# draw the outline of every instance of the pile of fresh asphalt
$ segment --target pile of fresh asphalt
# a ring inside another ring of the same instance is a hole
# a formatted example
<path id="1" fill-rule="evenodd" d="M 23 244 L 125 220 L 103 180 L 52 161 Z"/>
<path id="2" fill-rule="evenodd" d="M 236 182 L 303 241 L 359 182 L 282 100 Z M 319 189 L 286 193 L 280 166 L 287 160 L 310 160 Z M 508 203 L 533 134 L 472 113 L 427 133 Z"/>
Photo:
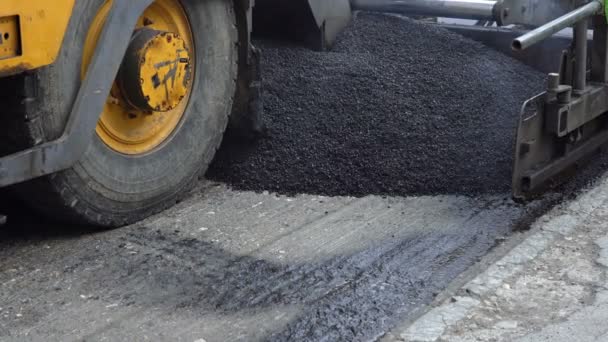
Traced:
<path id="1" fill-rule="evenodd" d="M 252 143 L 225 142 L 206 176 L 210 179 L 227 183 L 239 190 L 268 191 L 286 194 L 304 193 L 328 195 L 408 195 L 504 193 L 510 189 L 514 134 L 522 102 L 544 89 L 544 75 L 513 59 L 473 41 L 439 27 L 393 16 L 360 13 L 330 52 L 318 52 L 299 47 L 280 47 L 261 42 L 265 119 L 268 135 Z"/>

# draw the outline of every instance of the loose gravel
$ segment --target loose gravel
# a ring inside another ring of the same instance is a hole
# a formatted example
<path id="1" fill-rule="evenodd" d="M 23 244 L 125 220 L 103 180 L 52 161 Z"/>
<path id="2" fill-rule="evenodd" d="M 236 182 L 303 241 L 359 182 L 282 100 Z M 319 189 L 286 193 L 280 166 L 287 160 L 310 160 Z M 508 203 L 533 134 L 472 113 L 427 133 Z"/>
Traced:
<path id="1" fill-rule="evenodd" d="M 544 75 L 513 59 L 473 41 L 439 27 L 397 17 L 372 14 L 360 14 L 341 36 L 331 52 L 318 52 L 299 47 L 283 47 L 261 42 L 265 115 L 269 135 L 253 143 L 241 144 L 231 141 L 224 143 L 207 175 L 210 179 L 227 183 L 239 190 L 268 191 L 285 194 L 308 193 L 313 194 L 362 196 L 370 194 L 389 195 L 411 195 L 504 193 L 510 190 L 513 139 L 519 110 L 523 101 L 541 91 L 544 83 Z"/>

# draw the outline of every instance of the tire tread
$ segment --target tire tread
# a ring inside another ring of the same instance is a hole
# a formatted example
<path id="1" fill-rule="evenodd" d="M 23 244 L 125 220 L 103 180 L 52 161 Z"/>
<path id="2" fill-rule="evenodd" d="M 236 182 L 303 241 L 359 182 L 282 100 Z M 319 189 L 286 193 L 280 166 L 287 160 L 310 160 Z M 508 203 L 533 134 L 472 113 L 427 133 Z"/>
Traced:
<path id="1" fill-rule="evenodd" d="M 76 176 L 69 170 L 39 178 L 12 187 L 15 193 L 29 205 L 46 216 L 59 221 L 105 227 L 118 227 L 132 223 L 166 209 L 180 202 L 190 194 L 194 184 L 206 171 L 216 153 L 204 154 L 204 159 L 197 173 L 183 183 L 180 190 L 172 194 L 163 202 L 143 212 L 129 213 L 118 215 L 109 215 L 98 210 L 81 198 L 73 188 L 71 178 Z M 43 72 L 36 71 L 16 76 L 0 79 L 0 99 L 5 109 L 0 118 L 0 142 L 0 151 L 4 156 L 42 143 L 46 141 L 44 125 L 45 120 L 41 120 L 41 115 L 51 115 L 50 110 L 41 110 L 40 97 L 41 89 L 39 85 Z M 221 117 L 216 128 L 222 132 L 226 130 L 234 96 L 226 98 L 226 111 Z M 236 21 L 230 27 L 233 44 L 232 59 L 233 69 L 237 70 L 238 37 Z M 211 143 L 213 153 L 218 150 L 222 141 L 222 135 L 218 134 Z M 237 76 L 235 71 L 232 84 L 236 87 Z M 235 19 L 234 10 L 230 5 L 231 17 Z"/>

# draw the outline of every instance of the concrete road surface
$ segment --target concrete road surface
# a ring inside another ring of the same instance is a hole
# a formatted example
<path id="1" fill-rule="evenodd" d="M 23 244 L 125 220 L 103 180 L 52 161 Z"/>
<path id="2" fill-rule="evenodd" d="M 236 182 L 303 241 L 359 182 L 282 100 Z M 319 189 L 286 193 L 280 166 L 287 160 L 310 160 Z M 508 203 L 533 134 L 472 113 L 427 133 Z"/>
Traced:
<path id="1" fill-rule="evenodd" d="M 547 205 L 547 201 L 521 206 L 509 201 L 508 195 L 473 198 L 451 196 L 410 198 L 350 197 L 331 198 L 306 195 L 287 197 L 270 194 L 233 191 L 220 184 L 203 183 L 191 198 L 168 211 L 132 226 L 110 231 L 97 231 L 83 227 L 68 228 L 24 215 L 10 216 L 8 225 L 0 229 L 0 341 L 66 341 L 73 340 L 102 341 L 166 340 L 177 341 L 254 341 L 260 340 L 337 341 L 376 340 L 409 319 L 419 316 L 438 294 L 495 246 L 519 234 Z"/>
<path id="2" fill-rule="evenodd" d="M 459 342 L 476 341 L 567 342 L 608 341 L 608 177 L 604 177 L 597 185 L 574 200 L 562 203 L 536 221 L 523 241 L 499 257 L 491 254 L 488 267 L 461 287 L 449 293 L 446 299 L 437 302 L 421 317 L 413 322 L 406 322 L 383 337 L 382 341 L 442 341 Z"/>

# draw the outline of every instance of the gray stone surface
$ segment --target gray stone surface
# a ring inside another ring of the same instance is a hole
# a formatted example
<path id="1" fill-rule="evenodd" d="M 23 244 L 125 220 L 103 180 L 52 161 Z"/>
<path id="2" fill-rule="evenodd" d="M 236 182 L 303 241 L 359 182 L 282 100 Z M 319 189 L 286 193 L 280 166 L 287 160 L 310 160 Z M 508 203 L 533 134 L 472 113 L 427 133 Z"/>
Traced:
<path id="1" fill-rule="evenodd" d="M 472 198 L 452 196 L 398 198 L 371 196 L 362 198 L 303 195 L 288 197 L 271 194 L 233 191 L 219 184 L 203 184 L 196 195 L 172 209 L 134 226 L 107 232 L 73 231 L 41 222 L 12 223 L 0 231 L 0 341 L 50 340 L 132 341 L 136 340 L 207 341 L 298 341 L 371 340 L 383 335 L 398 323 L 422 309 L 455 278 L 513 232 L 512 228 L 528 215 L 525 207 L 516 205 L 500 196 Z"/>
<path id="2" fill-rule="evenodd" d="M 608 260 L 608 180 L 605 175 L 594 187 L 570 202 L 562 204 L 536 221 L 529 236 L 521 243 L 456 292 L 458 296 L 441 303 L 412 323 L 407 323 L 386 336 L 386 341 L 530 341 L 608 341 L 608 287 L 606 275 Z M 460 310 L 455 310 L 455 302 L 473 303 Z"/>

